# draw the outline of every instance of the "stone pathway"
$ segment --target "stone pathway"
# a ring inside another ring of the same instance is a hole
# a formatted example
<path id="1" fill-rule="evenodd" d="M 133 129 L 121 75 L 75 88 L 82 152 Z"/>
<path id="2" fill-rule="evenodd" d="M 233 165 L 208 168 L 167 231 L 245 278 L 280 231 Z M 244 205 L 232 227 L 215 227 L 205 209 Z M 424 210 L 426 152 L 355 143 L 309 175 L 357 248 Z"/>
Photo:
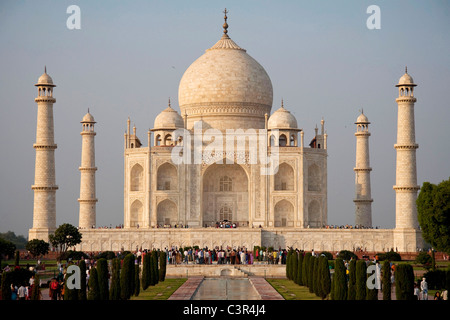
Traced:
<path id="1" fill-rule="evenodd" d="M 187 281 L 174 292 L 168 299 L 169 300 L 191 300 L 201 282 L 203 281 L 204 277 L 189 277 Z"/>
<path id="2" fill-rule="evenodd" d="M 284 300 L 284 299 L 263 277 L 255 277 L 251 276 L 250 275 L 249 280 L 253 285 L 256 290 L 260 296 L 262 300 Z"/>

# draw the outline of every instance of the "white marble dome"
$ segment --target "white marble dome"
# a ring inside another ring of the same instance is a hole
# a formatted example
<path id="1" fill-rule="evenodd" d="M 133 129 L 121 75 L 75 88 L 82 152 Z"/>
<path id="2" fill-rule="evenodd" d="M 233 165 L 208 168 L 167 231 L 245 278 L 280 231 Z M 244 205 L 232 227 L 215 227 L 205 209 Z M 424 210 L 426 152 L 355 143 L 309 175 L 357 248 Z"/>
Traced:
<path id="1" fill-rule="evenodd" d="M 268 121 L 268 129 L 298 129 L 298 126 L 297 121 L 294 115 L 292 115 L 289 111 L 285 109 L 283 105 L 271 115 Z"/>
<path id="2" fill-rule="evenodd" d="M 83 123 L 86 122 L 95 122 L 94 117 L 88 112 L 83 118 L 81 122 Z"/>
<path id="3" fill-rule="evenodd" d="M 178 94 L 179 105 L 182 114 L 187 114 L 188 124 L 195 120 L 202 120 L 213 127 L 234 127 L 245 126 L 244 119 L 252 126 L 264 126 L 264 113 L 270 113 L 273 100 L 273 90 L 271 80 L 263 67 L 224 33 L 221 39 L 188 67 L 180 82 Z M 256 121 L 252 123 L 249 117 Z"/>
<path id="4" fill-rule="evenodd" d="M 365 116 L 362 112 L 358 117 L 356 123 L 370 123 L 367 117 L 368 116 Z"/>
<path id="5" fill-rule="evenodd" d="M 55 87 L 55 86 L 51 77 L 45 72 L 39 78 L 37 83 L 36 86 L 50 86 Z"/>
<path id="6" fill-rule="evenodd" d="M 170 106 L 169 106 L 164 110 L 155 118 L 154 125 L 154 130 L 159 129 L 172 129 L 183 128 L 184 126 L 184 122 L 182 118 L 179 113 Z"/>
<path id="7" fill-rule="evenodd" d="M 395 86 L 398 86 L 396 87 L 404 85 L 415 86 L 413 78 L 406 72 L 399 80 L 399 83 Z"/>

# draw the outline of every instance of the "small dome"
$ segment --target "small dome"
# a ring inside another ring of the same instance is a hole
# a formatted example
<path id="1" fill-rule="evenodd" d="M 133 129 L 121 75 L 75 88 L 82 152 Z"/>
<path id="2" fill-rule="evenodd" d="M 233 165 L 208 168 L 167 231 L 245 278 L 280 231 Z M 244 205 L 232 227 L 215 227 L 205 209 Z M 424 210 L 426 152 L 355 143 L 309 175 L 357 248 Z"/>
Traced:
<path id="1" fill-rule="evenodd" d="M 51 77 L 45 72 L 39 78 L 37 84 L 34 86 L 50 86 L 55 87 L 55 86 Z"/>
<path id="2" fill-rule="evenodd" d="M 398 86 L 396 87 L 406 85 L 412 86 L 416 86 L 416 84 L 414 84 L 414 80 L 413 79 L 407 72 L 407 70 L 405 70 L 405 74 L 399 79 L 399 83 L 395 86 Z"/>
<path id="3" fill-rule="evenodd" d="M 362 112 L 358 117 L 356 123 L 354 124 L 360 124 L 358 123 L 364 124 L 368 124 L 370 123 L 367 117 L 368 116 L 365 116 Z"/>
<path id="4" fill-rule="evenodd" d="M 268 129 L 298 129 L 298 126 L 296 118 L 287 110 L 285 109 L 283 105 L 271 115 L 268 121 Z"/>
<path id="5" fill-rule="evenodd" d="M 184 122 L 182 118 L 177 111 L 176 111 L 169 105 L 166 109 L 161 112 L 155 119 L 154 124 L 154 130 L 159 129 L 171 129 L 184 128 Z"/>
<path id="6" fill-rule="evenodd" d="M 83 123 L 86 122 L 93 122 L 95 123 L 94 117 L 88 112 L 83 118 L 81 122 Z"/>

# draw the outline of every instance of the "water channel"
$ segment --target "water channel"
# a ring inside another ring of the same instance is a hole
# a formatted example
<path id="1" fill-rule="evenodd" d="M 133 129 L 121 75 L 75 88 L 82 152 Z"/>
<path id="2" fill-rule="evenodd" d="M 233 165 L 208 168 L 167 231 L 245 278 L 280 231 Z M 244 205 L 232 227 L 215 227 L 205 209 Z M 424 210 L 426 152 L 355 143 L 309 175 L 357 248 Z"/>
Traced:
<path id="1" fill-rule="evenodd" d="M 218 278 L 205 278 L 200 285 L 192 299 L 195 300 L 259 300 L 260 297 L 256 290 L 247 278 L 237 278 L 222 277 Z"/>

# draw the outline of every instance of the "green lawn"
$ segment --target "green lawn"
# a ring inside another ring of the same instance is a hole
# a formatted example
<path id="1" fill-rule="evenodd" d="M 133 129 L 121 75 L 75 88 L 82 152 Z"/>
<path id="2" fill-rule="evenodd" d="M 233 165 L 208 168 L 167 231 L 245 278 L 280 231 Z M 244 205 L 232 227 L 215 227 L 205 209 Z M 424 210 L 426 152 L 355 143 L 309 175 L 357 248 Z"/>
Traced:
<path id="1" fill-rule="evenodd" d="M 286 300 L 322 300 L 314 294 L 309 292 L 309 288 L 295 284 L 293 281 L 285 279 L 266 279 L 283 297 Z"/>
<path id="2" fill-rule="evenodd" d="M 166 278 L 164 282 L 159 282 L 157 285 L 148 287 L 145 291 L 141 290 L 139 296 L 133 296 L 130 300 L 167 300 L 184 282 L 188 279 L 184 278 Z"/>

